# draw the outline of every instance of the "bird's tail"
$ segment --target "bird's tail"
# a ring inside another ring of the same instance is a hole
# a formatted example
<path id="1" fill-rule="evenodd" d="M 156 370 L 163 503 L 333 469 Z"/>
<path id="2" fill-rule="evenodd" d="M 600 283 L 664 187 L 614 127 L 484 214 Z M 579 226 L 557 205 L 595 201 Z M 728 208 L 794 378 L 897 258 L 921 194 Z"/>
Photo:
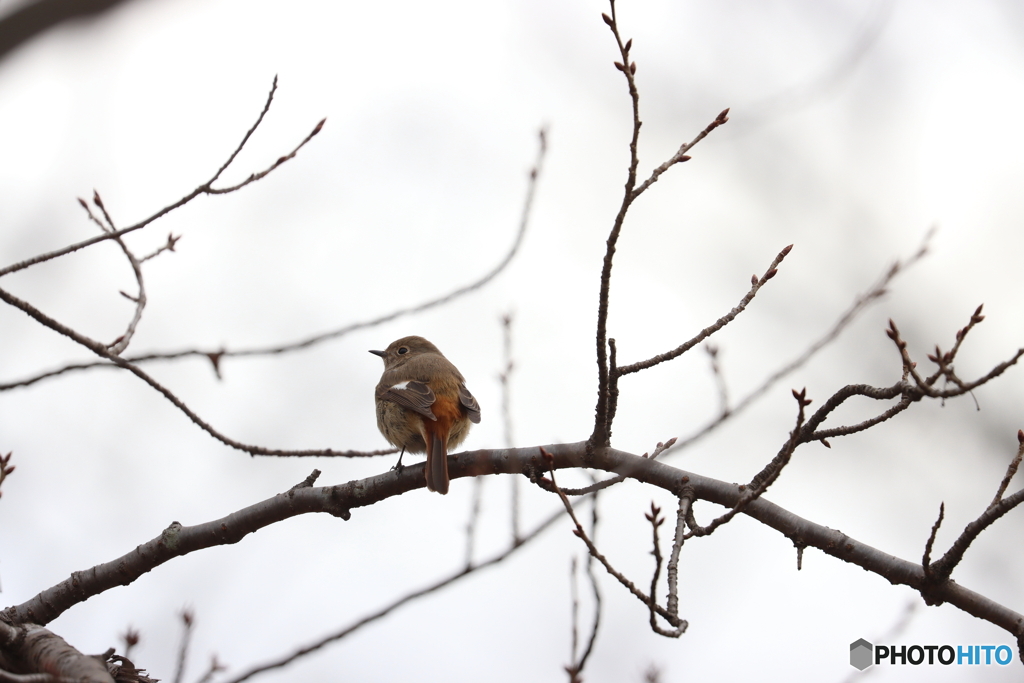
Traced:
<path id="1" fill-rule="evenodd" d="M 447 439 L 442 439 L 440 434 L 435 432 L 428 434 L 427 449 L 427 460 L 425 469 L 427 489 L 442 494 L 447 494 L 449 487 L 449 478 L 447 462 L 446 443 Z"/>

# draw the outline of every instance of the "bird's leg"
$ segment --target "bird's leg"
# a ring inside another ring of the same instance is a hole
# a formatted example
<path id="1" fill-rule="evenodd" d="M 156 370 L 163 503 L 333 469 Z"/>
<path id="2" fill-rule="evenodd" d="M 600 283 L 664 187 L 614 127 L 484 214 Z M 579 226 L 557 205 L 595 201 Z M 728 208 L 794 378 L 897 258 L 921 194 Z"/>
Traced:
<path id="1" fill-rule="evenodd" d="M 400 474 L 404 468 L 404 465 L 402 465 L 402 458 L 404 455 L 405 448 L 403 447 L 400 454 L 398 461 L 395 466 L 390 469 Z"/>

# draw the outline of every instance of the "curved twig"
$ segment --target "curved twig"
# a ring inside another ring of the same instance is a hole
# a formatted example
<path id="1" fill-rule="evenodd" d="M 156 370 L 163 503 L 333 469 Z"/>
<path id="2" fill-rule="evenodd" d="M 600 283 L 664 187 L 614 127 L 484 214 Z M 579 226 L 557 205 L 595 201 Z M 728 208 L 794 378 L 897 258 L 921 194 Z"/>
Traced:
<path id="1" fill-rule="evenodd" d="M 492 269 L 476 280 L 443 295 L 416 305 L 395 310 L 390 313 L 367 320 L 353 323 L 322 333 L 286 343 L 230 350 L 223 347 L 211 350 L 189 349 L 178 351 L 149 353 L 126 357 L 127 361 L 134 364 L 160 360 L 174 360 L 189 357 L 199 357 L 210 361 L 219 377 L 219 363 L 225 358 L 275 355 L 305 349 L 330 340 L 339 338 L 355 331 L 377 326 L 399 318 L 433 309 L 481 288 L 498 276 L 509 264 L 519 251 L 526 232 L 539 178 L 543 167 L 547 149 L 545 128 L 539 131 L 539 146 L 535 163 L 531 170 L 517 233 L 510 248 Z M 29 386 L 42 380 L 59 376 L 68 372 L 103 367 L 118 367 L 103 361 L 71 364 L 24 379 L 0 384 L 0 391 Z"/>

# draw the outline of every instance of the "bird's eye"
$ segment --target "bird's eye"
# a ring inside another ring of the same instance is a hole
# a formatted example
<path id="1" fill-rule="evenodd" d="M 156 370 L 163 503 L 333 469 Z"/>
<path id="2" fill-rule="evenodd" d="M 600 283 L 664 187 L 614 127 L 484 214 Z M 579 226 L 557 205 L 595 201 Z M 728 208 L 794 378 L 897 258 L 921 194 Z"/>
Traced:
<path id="1" fill-rule="evenodd" d="M 408 348 L 406 347 L 400 347 L 398 350 L 398 354 L 403 355 L 401 354 L 405 354 L 408 352 Z"/>

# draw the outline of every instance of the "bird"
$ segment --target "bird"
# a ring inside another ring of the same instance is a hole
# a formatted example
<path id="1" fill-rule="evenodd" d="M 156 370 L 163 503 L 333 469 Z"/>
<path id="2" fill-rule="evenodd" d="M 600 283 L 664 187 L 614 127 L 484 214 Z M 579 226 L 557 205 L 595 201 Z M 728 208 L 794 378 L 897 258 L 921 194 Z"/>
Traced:
<path id="1" fill-rule="evenodd" d="M 369 350 L 383 359 L 385 369 L 375 390 L 376 413 L 378 429 L 388 442 L 402 449 L 396 469 L 401 469 L 401 459 L 405 452 L 427 454 L 425 476 L 427 489 L 445 495 L 450 488 L 446 454 L 463 442 L 472 423 L 480 423 L 481 416 L 479 403 L 466 387 L 463 375 L 431 342 L 420 336 L 407 336 L 393 342 L 384 350 Z"/>

